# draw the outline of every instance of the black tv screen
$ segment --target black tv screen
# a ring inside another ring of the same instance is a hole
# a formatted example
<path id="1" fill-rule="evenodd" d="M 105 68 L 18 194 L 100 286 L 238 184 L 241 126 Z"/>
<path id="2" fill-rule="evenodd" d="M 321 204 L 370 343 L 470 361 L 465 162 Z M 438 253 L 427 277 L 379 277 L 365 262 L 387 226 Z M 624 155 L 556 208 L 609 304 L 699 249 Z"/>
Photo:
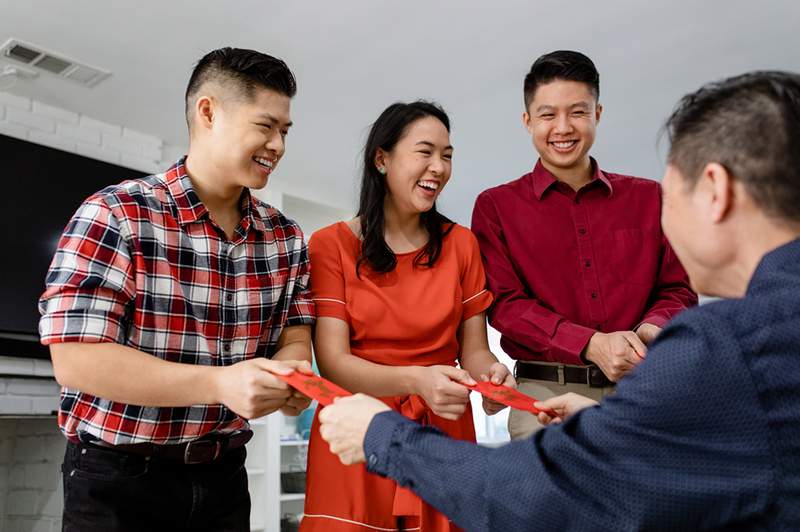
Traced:
<path id="1" fill-rule="evenodd" d="M 0 355 L 47 357 L 47 350 L 38 344 L 38 298 L 44 290 L 46 273 L 61 234 L 70 218 L 84 199 L 108 185 L 144 175 L 143 171 L 138 171 L 6 136 L 0 134 L 0 162 L 3 179 L 3 189 L 0 195 L 0 226 L 2 257 L 0 261 Z"/>

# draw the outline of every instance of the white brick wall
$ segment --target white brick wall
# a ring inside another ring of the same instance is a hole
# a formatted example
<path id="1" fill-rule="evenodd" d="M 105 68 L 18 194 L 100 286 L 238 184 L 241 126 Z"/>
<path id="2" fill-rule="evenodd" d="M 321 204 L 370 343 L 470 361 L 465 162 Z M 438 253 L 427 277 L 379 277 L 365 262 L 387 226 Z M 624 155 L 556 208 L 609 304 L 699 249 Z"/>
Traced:
<path id="1" fill-rule="evenodd" d="M 163 171 L 175 162 L 171 158 L 177 147 L 167 145 L 158 137 L 120 125 L 110 124 L 69 110 L 56 107 L 22 96 L 0 91 L 0 133 L 73 153 L 151 173 Z"/>
<path id="2" fill-rule="evenodd" d="M 39 531 L 46 532 L 57 532 L 61 527 L 61 516 L 63 505 L 63 492 L 60 469 L 66 441 L 59 431 L 54 417 L 20 419 L 0 419 L 0 530 L 7 532 Z"/>

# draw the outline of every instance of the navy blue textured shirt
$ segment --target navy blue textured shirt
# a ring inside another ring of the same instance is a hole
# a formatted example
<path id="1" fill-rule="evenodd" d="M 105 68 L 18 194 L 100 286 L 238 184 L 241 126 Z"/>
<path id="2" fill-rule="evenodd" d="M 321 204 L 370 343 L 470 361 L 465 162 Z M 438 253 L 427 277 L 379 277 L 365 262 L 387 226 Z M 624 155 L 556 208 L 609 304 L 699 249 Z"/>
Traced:
<path id="1" fill-rule="evenodd" d="M 800 530 L 800 239 L 771 251 L 761 260 L 742 299 L 718 301 L 683 312 L 663 330 L 643 361 L 600 406 L 585 409 L 559 425 L 548 427 L 530 438 L 493 449 L 449 439 L 435 430 L 418 425 L 393 412 L 380 413 L 371 423 L 364 442 L 369 471 L 392 478 L 411 489 L 463 527 L 472 531 L 495 530 Z"/>

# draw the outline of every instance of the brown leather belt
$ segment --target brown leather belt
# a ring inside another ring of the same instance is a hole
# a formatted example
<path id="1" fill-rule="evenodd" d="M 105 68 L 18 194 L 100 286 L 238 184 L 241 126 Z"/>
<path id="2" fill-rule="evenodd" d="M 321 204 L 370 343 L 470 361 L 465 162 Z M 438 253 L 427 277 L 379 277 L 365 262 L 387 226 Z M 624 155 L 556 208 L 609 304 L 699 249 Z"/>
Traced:
<path id="1" fill-rule="evenodd" d="M 598 367 L 593 365 L 587 366 L 549 365 L 542 364 L 517 362 L 515 366 L 515 377 L 534 380 L 540 380 L 554 382 L 561 384 L 571 383 L 576 384 L 583 384 L 593 388 L 598 388 L 614 386 L 614 382 L 610 381 Z"/>
<path id="2" fill-rule="evenodd" d="M 189 464 L 198 464 L 211 462 L 228 452 L 243 446 L 251 439 L 253 434 L 250 430 L 237 432 L 227 435 L 205 436 L 199 439 L 179 444 L 165 444 L 143 443 L 114 445 L 99 439 L 93 439 L 84 443 L 125 453 L 134 454 L 147 457 L 157 457 Z"/>

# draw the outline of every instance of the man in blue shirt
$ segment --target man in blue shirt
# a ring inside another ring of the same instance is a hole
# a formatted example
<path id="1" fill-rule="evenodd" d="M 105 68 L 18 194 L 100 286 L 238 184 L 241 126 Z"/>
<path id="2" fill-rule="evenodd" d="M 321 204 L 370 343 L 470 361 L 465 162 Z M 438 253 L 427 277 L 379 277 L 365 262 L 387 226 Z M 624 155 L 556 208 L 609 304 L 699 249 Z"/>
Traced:
<path id="1" fill-rule="evenodd" d="M 407 486 L 467 530 L 800 530 L 800 217 L 800 76 L 790 72 L 754 72 L 708 85 L 682 99 L 667 124 L 671 144 L 664 184 L 663 228 L 698 292 L 727 299 L 683 312 L 667 326 L 652 345 L 646 359 L 600 404 L 575 395 L 556 397 L 538 406 L 557 409 L 558 420 L 539 415 L 543 422 L 559 421 L 529 438 L 493 450 L 449 439 L 435 430 L 412 423 L 372 398 L 360 395 L 339 400 L 320 414 L 322 436 L 346 464 L 367 460 L 368 469 Z"/>

